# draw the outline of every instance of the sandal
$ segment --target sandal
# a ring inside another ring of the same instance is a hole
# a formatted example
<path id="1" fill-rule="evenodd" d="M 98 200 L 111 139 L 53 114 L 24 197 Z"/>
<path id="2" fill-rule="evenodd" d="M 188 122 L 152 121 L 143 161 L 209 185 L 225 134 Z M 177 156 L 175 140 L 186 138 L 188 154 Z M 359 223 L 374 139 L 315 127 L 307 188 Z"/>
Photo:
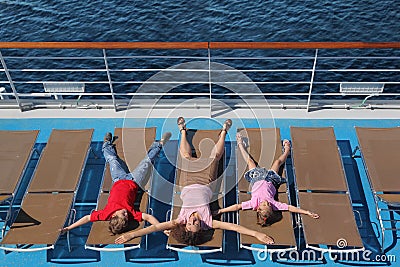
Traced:
<path id="1" fill-rule="evenodd" d="M 230 119 L 229 119 L 225 120 L 225 121 L 222 128 L 221 132 L 224 131 L 227 133 L 227 131 L 231 128 L 232 124 L 232 120 Z"/>
<path id="2" fill-rule="evenodd" d="M 181 133 L 183 129 L 185 131 L 187 130 L 186 128 L 185 119 L 183 117 L 179 117 L 177 120 L 177 124 L 179 128 L 179 130 Z"/>

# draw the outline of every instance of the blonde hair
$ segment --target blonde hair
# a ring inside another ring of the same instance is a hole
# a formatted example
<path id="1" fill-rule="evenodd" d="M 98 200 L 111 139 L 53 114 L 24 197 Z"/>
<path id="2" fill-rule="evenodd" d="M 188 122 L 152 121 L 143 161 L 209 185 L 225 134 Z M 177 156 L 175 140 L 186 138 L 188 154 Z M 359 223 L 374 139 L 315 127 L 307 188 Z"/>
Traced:
<path id="1" fill-rule="evenodd" d="M 128 220 L 127 218 L 123 218 L 116 216 L 115 216 L 111 218 L 109 222 L 109 231 L 111 232 L 111 236 L 112 235 L 120 234 L 124 232 L 128 225 Z"/>

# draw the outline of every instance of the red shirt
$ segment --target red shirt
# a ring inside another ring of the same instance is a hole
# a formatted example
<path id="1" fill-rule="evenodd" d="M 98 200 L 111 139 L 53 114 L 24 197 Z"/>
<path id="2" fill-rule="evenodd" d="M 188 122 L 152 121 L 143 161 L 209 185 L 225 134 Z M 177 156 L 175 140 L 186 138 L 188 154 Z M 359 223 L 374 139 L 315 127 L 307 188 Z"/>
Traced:
<path id="1" fill-rule="evenodd" d="M 136 199 L 138 188 L 137 184 L 131 180 L 120 180 L 115 182 L 111 189 L 107 204 L 103 210 L 94 211 L 91 213 L 90 220 L 92 222 L 101 220 L 102 221 L 110 220 L 113 214 L 117 211 L 125 208 L 128 212 L 130 220 L 132 217 L 137 221 L 142 221 L 142 212 L 134 210 L 134 204 Z"/>

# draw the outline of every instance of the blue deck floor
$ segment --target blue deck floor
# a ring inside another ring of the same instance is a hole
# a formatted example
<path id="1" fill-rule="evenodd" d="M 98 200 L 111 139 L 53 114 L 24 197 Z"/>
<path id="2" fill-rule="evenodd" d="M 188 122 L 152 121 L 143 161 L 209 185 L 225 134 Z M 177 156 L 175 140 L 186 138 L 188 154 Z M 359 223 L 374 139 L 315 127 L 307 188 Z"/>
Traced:
<path id="1" fill-rule="evenodd" d="M 364 258 L 371 261 L 336 260 L 328 254 L 323 255 L 315 261 L 310 261 L 306 258 L 302 258 L 301 252 L 280 258 L 275 255 L 266 259 L 254 252 L 236 249 L 236 235 L 227 234 L 223 253 L 218 253 L 203 255 L 178 253 L 165 249 L 166 237 L 161 233 L 150 234 L 148 250 L 142 249 L 126 252 L 96 252 L 85 250 L 84 246 L 90 225 L 72 231 L 72 252 L 68 251 L 65 237 L 61 237 L 54 250 L 28 253 L 20 253 L 14 252 L 8 253 L 0 252 L 0 266 L 50 266 L 70 264 L 86 266 L 119 266 L 126 265 L 130 266 L 147 264 L 151 266 L 164 266 L 172 264 L 176 266 L 210 266 L 218 264 L 232 266 L 236 265 L 275 266 L 284 264 L 293 265 L 305 265 L 314 264 L 326 266 L 352 265 L 359 266 L 369 265 L 390 266 L 397 266 L 396 259 L 400 261 L 398 238 L 397 233 L 386 232 L 385 251 L 381 255 L 378 234 L 379 224 L 376 218 L 374 203 L 361 158 L 351 158 L 352 151 L 358 144 L 354 126 L 377 127 L 394 127 L 400 125 L 400 120 L 376 120 L 316 119 L 312 120 L 292 119 L 277 119 L 274 126 L 280 128 L 282 138 L 290 139 L 290 126 L 313 127 L 333 126 L 341 153 L 353 203 L 353 209 L 359 212 L 363 222 L 356 215 L 356 220 L 359 225 L 359 231 L 368 255 L 364 254 Z M 165 149 L 168 157 L 176 155 L 178 133 L 175 120 L 169 119 L 135 119 L 127 122 L 122 119 L 108 119 L 0 119 L 0 130 L 20 130 L 39 129 L 40 133 L 37 140 L 36 148 L 41 151 L 47 141 L 52 129 L 74 129 L 91 128 L 95 129 L 91 146 L 97 155 L 101 155 L 101 142 L 106 131 L 112 132 L 115 127 L 141 127 L 157 126 L 157 140 L 165 130 L 173 133 L 172 140 Z M 77 219 L 88 213 L 95 207 L 96 198 L 104 165 L 103 158 L 97 159 L 91 154 L 88 161 L 76 199 Z M 234 125 L 228 137 L 227 146 L 234 140 L 237 125 L 248 127 L 271 127 L 270 121 L 257 121 L 243 119 L 240 123 L 234 120 Z M 218 119 L 218 123 L 211 119 L 196 119 L 191 121 L 187 119 L 189 128 L 212 129 L 218 129 L 224 119 Z M 173 179 L 173 166 L 162 156 L 155 165 L 158 171 L 165 174 L 165 179 Z M 30 163 L 17 198 L 21 199 L 35 166 L 38 158 L 34 155 Z M 169 206 L 153 199 L 151 206 L 156 210 L 155 214 L 161 222 L 165 220 L 165 214 Z M 287 160 L 290 187 L 293 179 L 291 161 Z M 397 158 L 387 164 L 396 164 Z M 304 246 L 301 240 L 299 245 L 301 250 Z M 398 213 L 391 216 L 399 217 Z M 383 261 L 378 261 L 385 258 L 389 260 Z"/>

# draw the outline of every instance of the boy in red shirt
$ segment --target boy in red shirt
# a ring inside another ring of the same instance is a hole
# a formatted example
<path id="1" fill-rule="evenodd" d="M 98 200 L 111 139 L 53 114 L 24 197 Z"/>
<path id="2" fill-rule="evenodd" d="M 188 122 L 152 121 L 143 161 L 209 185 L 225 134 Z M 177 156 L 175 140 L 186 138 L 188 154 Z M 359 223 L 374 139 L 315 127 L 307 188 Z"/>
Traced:
<path id="1" fill-rule="evenodd" d="M 106 134 L 102 149 L 106 162 L 109 163 L 110 171 L 113 182 L 107 204 L 103 210 L 99 210 L 93 211 L 90 215 L 86 215 L 76 222 L 60 230 L 63 233 L 72 229 L 87 223 L 101 220 L 103 221 L 110 220 L 109 229 L 112 234 L 119 234 L 125 231 L 128 224 L 128 220 L 132 219 L 139 222 L 143 220 L 147 221 L 151 224 L 155 224 L 160 223 L 154 216 L 134 210 L 134 206 L 139 186 L 144 186 L 147 172 L 154 162 L 162 147 L 171 137 L 171 133 L 167 131 L 159 142 L 154 142 L 151 146 L 146 157 L 140 162 L 133 172 L 128 173 L 123 166 L 123 162 L 118 156 L 112 143 L 115 139 L 110 132 Z"/>

